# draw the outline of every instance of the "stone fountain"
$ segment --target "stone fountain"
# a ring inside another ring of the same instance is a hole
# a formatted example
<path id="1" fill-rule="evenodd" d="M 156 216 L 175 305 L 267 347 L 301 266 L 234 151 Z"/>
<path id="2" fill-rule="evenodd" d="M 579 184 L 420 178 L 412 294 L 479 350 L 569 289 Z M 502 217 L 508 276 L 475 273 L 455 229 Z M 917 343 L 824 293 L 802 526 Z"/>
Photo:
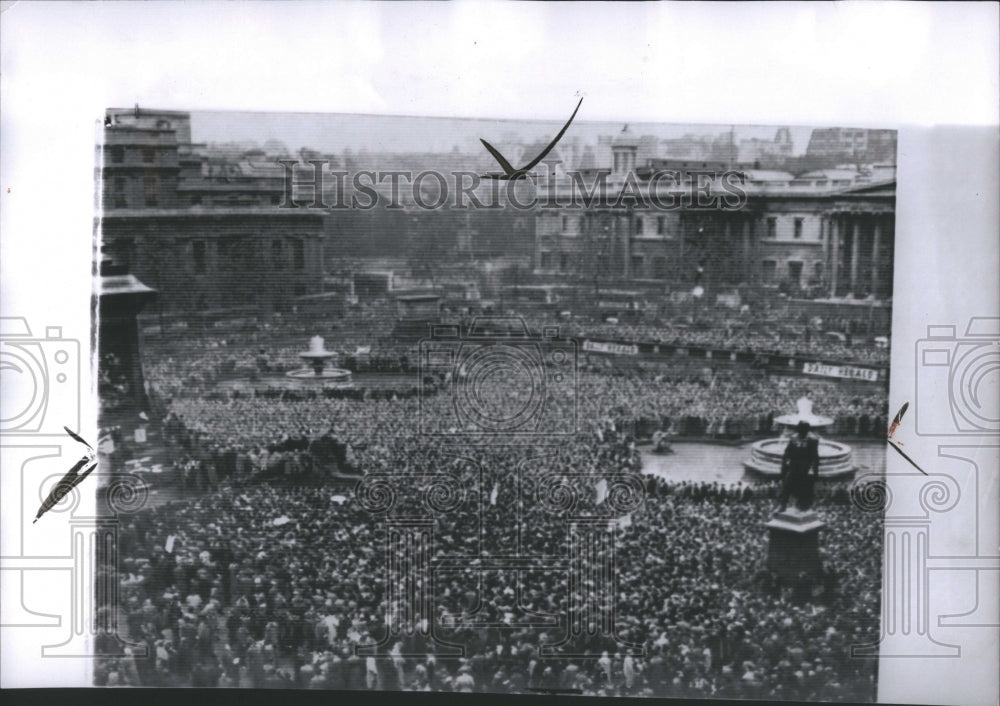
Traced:
<path id="1" fill-rule="evenodd" d="M 750 472 L 770 478 L 780 478 L 782 458 L 789 439 L 800 421 L 809 422 L 811 433 L 819 436 L 821 430 L 833 425 L 834 419 L 814 414 L 812 401 L 804 397 L 797 400 L 797 412 L 776 417 L 775 421 L 782 429 L 779 437 L 754 442 L 751 446 L 751 457 L 742 464 Z M 852 448 L 847 444 L 820 437 L 818 446 L 820 461 L 818 479 L 823 480 L 843 479 L 853 477 L 860 467 L 853 462 Z"/>
<path id="2" fill-rule="evenodd" d="M 351 372 L 343 369 L 326 367 L 330 360 L 335 357 L 337 353 L 326 350 L 323 337 L 317 335 L 311 338 L 308 350 L 298 354 L 301 359 L 309 364 L 309 367 L 300 368 L 287 372 L 286 376 L 297 379 L 311 379 L 329 381 L 345 381 L 351 378 Z"/>

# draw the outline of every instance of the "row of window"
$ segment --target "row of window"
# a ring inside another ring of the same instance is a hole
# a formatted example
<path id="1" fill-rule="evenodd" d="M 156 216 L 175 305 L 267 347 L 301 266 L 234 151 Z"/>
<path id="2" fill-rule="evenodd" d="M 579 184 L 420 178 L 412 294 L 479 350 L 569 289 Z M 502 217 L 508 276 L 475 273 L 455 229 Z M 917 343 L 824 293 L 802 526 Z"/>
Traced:
<path id="1" fill-rule="evenodd" d="M 207 274 L 207 245 L 205 240 L 194 240 L 192 244 L 193 269 L 196 274 Z M 299 238 L 294 238 L 287 241 L 290 245 L 292 264 L 292 268 L 297 271 L 304 271 L 306 266 L 305 251 L 305 241 Z M 285 241 L 281 239 L 274 239 L 271 243 L 270 259 L 274 269 L 279 270 L 284 269 L 286 261 L 285 250 Z"/>
<path id="2" fill-rule="evenodd" d="M 645 270 L 646 258 L 641 255 L 632 255 L 631 260 L 631 273 L 633 278 L 641 278 L 645 276 L 658 279 L 667 277 L 667 259 L 661 256 L 653 257 L 650 272 Z M 540 269 L 552 271 L 556 264 L 554 257 L 558 254 L 558 272 L 563 273 L 571 273 L 574 269 L 575 259 L 568 253 L 554 253 L 544 250 L 540 255 Z M 778 279 L 777 271 L 778 261 L 771 259 L 762 260 L 761 278 L 764 283 L 776 283 Z M 792 260 L 787 261 L 788 279 L 794 282 L 801 282 L 804 266 L 803 261 Z M 598 258 L 598 272 L 605 272 L 609 270 L 610 262 L 607 256 L 603 255 Z M 817 279 L 824 275 L 824 262 L 815 262 L 813 266 L 813 274 Z"/>
<path id="3" fill-rule="evenodd" d="M 667 216 L 659 216 L 647 219 L 636 215 L 634 223 L 634 232 L 641 234 L 646 233 L 646 226 L 647 220 L 654 226 L 656 235 L 663 236 L 668 235 Z M 584 216 L 564 216 L 561 216 L 561 232 L 580 231 L 583 229 Z M 610 230 L 610 224 L 605 224 L 597 227 L 604 229 Z"/>
<path id="4" fill-rule="evenodd" d="M 265 198 L 264 196 L 259 197 L 234 194 L 226 194 L 228 195 L 214 197 L 209 200 L 209 204 L 217 206 L 231 206 L 238 207 L 253 206 L 280 205 L 281 201 L 281 194 L 271 194 Z M 193 206 L 199 206 L 204 204 L 203 196 L 199 194 L 195 194 L 191 196 L 190 203 Z"/>
<path id="5" fill-rule="evenodd" d="M 561 232 L 581 231 L 584 217 L 563 215 L 561 219 Z M 653 219 L 648 219 L 655 227 L 654 231 L 656 235 L 661 236 L 669 235 L 666 216 L 658 216 Z M 777 217 L 768 217 L 766 221 L 767 239 L 777 239 L 778 221 Z M 793 239 L 802 239 L 804 231 L 804 218 L 796 217 L 793 221 Z M 635 222 L 634 232 L 641 235 L 646 234 L 647 219 L 637 215 Z M 611 225 L 606 225 L 604 230 L 609 230 Z"/>
<path id="6" fill-rule="evenodd" d="M 652 259 L 650 272 L 645 272 L 645 257 L 641 255 L 633 255 L 631 259 L 631 269 L 633 277 L 640 278 L 647 276 L 660 279 L 667 277 L 667 257 L 657 256 Z M 575 265 L 575 259 L 568 253 L 558 253 L 558 272 L 563 273 L 570 273 L 574 271 Z M 552 270 L 554 266 L 554 252 L 542 251 L 540 258 L 540 267 L 545 270 Z M 599 273 L 610 273 L 610 258 L 606 255 L 600 255 L 597 261 L 597 268 Z"/>
<path id="7" fill-rule="evenodd" d="M 156 175 L 145 175 L 142 180 L 143 186 L 144 202 L 146 207 L 155 207 L 159 205 L 160 180 Z M 128 181 L 127 177 L 119 176 L 114 176 L 112 183 L 112 204 L 114 208 L 124 208 L 128 206 L 128 201 L 126 197 L 126 192 Z"/>
<path id="8" fill-rule="evenodd" d="M 110 148 L 110 161 L 114 164 L 122 164 L 125 160 L 125 147 L 120 145 L 115 145 Z M 143 147 L 141 150 L 141 162 L 151 164 L 156 161 L 157 153 L 155 147 Z"/>
<path id="9" fill-rule="evenodd" d="M 777 217 L 770 217 L 766 219 L 767 229 L 767 239 L 777 239 Z M 796 217 L 793 222 L 793 239 L 801 239 L 803 234 L 804 218 Z"/>
<path id="10" fill-rule="evenodd" d="M 778 281 L 777 269 L 778 261 L 771 259 L 764 259 L 762 263 L 761 275 L 762 281 L 766 284 L 772 284 Z M 804 267 L 804 262 L 795 260 L 787 260 L 788 275 L 788 279 L 795 283 L 801 283 Z M 815 262 L 813 266 L 813 275 L 816 279 L 823 277 L 825 268 L 823 262 Z"/>

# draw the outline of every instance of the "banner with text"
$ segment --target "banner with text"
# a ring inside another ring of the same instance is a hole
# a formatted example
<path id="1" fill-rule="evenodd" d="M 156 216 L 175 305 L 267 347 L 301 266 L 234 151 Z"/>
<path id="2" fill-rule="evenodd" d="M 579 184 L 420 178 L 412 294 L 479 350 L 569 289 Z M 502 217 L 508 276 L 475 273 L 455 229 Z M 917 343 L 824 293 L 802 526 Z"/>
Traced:
<path id="1" fill-rule="evenodd" d="M 876 370 L 849 366 L 833 365 L 813 362 L 806 362 L 803 366 L 803 373 L 813 375 L 846 379 L 854 379 L 874 382 L 878 381 L 878 371 Z"/>
<path id="2" fill-rule="evenodd" d="M 624 344 L 599 341 L 595 341 L 585 340 L 583 344 L 583 350 L 589 352 L 619 355 L 625 355 L 636 356 L 639 352 L 638 346 L 634 344 Z"/>

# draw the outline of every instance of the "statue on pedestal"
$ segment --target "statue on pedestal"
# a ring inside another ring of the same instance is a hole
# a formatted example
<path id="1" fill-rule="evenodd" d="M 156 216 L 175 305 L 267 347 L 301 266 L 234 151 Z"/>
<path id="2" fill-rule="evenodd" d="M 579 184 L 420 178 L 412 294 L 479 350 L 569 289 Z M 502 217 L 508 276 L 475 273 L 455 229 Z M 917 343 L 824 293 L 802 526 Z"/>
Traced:
<path id="1" fill-rule="evenodd" d="M 801 419 L 797 425 L 795 434 L 789 440 L 783 455 L 781 469 L 781 480 L 782 484 L 779 513 L 785 511 L 790 498 L 794 498 L 794 506 L 801 511 L 809 510 L 813 502 L 813 486 L 819 470 L 818 437 L 810 433 L 810 423 Z"/>

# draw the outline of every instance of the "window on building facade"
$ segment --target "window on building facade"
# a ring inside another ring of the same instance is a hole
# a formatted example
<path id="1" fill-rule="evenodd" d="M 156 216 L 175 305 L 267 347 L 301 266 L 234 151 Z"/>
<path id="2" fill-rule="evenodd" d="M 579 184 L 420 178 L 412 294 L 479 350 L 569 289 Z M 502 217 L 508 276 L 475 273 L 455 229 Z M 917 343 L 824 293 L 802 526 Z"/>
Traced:
<path id="1" fill-rule="evenodd" d="M 304 240 L 296 238 L 292 241 L 293 255 L 293 265 L 296 270 L 305 270 L 305 255 Z"/>
<path id="2" fill-rule="evenodd" d="M 542 269 L 550 269 L 552 262 L 552 257 L 550 252 L 546 251 L 542 251 L 540 254 L 540 265 Z"/>
<path id="3" fill-rule="evenodd" d="M 814 262 L 814 276 L 817 278 L 821 278 L 824 274 L 824 263 L 820 261 Z"/>
<path id="4" fill-rule="evenodd" d="M 643 268 L 644 260 L 643 256 L 639 255 L 632 255 L 631 262 L 632 276 L 639 278 L 643 277 L 644 272 Z"/>
<path id="5" fill-rule="evenodd" d="M 608 274 L 610 270 L 610 261 L 609 256 L 605 255 L 601 255 L 598 259 L 598 272 L 601 274 Z"/>
<path id="6" fill-rule="evenodd" d="M 154 207 L 158 205 L 158 178 L 155 176 L 146 176 L 144 180 L 145 205 L 148 207 Z"/>
<path id="7" fill-rule="evenodd" d="M 570 264 L 570 259 L 568 253 L 560 253 L 560 272 L 568 272 Z"/>
<path id="8" fill-rule="evenodd" d="M 794 218 L 794 232 L 793 234 L 795 239 L 801 239 L 803 231 L 803 218 Z"/>
<path id="9" fill-rule="evenodd" d="M 113 180 L 113 190 L 114 192 L 112 198 L 113 208 L 125 208 L 127 204 L 125 195 L 126 183 L 126 179 L 123 177 L 115 177 Z"/>
<path id="10" fill-rule="evenodd" d="M 776 261 L 768 259 L 769 260 L 763 260 L 762 265 L 762 281 L 766 284 L 770 284 L 774 283 L 776 272 Z"/>
<path id="11" fill-rule="evenodd" d="M 801 285 L 801 280 L 803 268 L 803 263 L 800 261 L 788 261 L 789 280 L 795 285 Z"/>
<path id="12" fill-rule="evenodd" d="M 111 159 L 112 163 L 122 163 L 124 160 L 124 148 L 121 146 L 113 146 L 110 151 Z"/>
<path id="13" fill-rule="evenodd" d="M 642 217 L 635 217 L 635 231 L 636 235 L 642 235 L 644 232 L 644 221 Z"/>
<path id="14" fill-rule="evenodd" d="M 192 251 L 194 271 L 197 274 L 204 274 L 206 271 L 206 243 L 203 241 L 194 241 L 192 244 Z"/>
<path id="15" fill-rule="evenodd" d="M 191 198 L 191 204 L 194 205 L 201 205 L 202 203 L 202 196 L 200 195 L 193 195 Z"/>
<path id="16" fill-rule="evenodd" d="M 658 216 L 656 220 L 656 234 L 662 236 L 666 235 L 666 216 Z"/>
<path id="17" fill-rule="evenodd" d="M 283 242 L 277 239 L 272 241 L 271 256 L 273 265 L 275 269 L 282 269 L 284 264 L 283 259 Z"/>
<path id="18" fill-rule="evenodd" d="M 777 236 L 777 218 L 769 217 L 767 220 L 767 239 L 775 239 Z"/>
<path id="19" fill-rule="evenodd" d="M 568 230 L 568 224 L 569 220 L 567 216 L 562 216 L 561 219 L 561 230 L 564 231 Z"/>
<path id="20" fill-rule="evenodd" d="M 152 148 L 146 147 L 148 148 L 143 148 L 143 162 L 147 163 L 151 163 L 155 161 L 155 150 Z"/>
<path id="21" fill-rule="evenodd" d="M 653 258 L 653 277 L 662 279 L 666 277 L 667 274 L 666 269 L 666 258 L 661 256 Z"/>

